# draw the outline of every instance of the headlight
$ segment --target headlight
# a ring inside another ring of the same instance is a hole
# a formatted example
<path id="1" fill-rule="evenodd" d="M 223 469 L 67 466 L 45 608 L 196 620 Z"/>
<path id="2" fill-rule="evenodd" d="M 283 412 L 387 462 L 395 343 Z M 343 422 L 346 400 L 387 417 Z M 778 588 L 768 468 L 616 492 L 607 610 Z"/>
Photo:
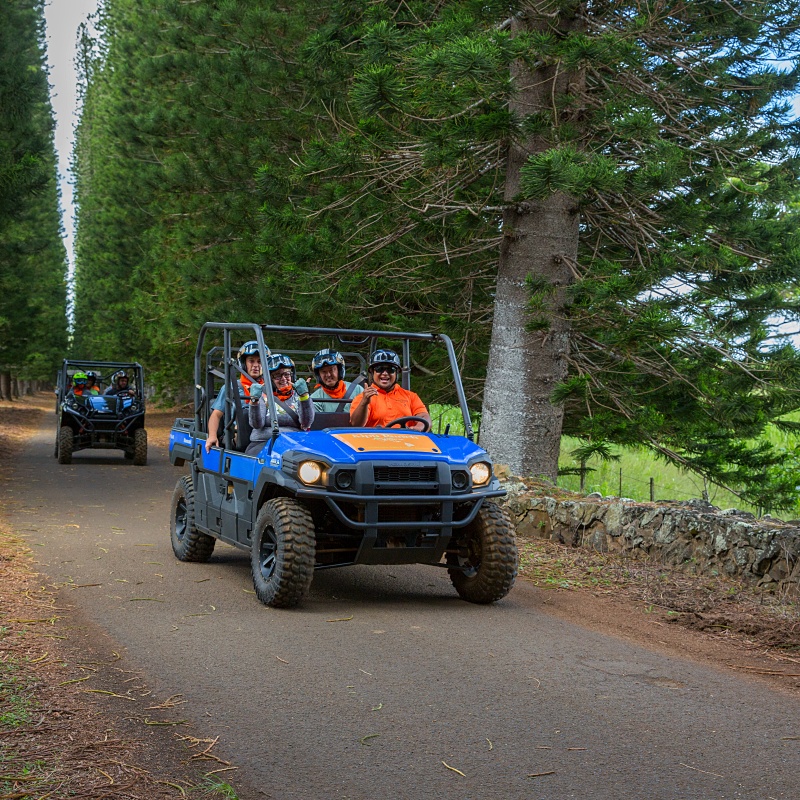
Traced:
<path id="1" fill-rule="evenodd" d="M 478 486 L 482 485 L 488 482 L 491 476 L 491 470 L 488 464 L 481 462 L 473 464 L 470 468 L 470 472 L 472 477 L 473 485 Z"/>
<path id="2" fill-rule="evenodd" d="M 319 464 L 313 461 L 306 461 L 301 463 L 298 469 L 298 476 L 302 482 L 308 485 L 316 483 L 320 478 L 322 474 L 322 469 Z"/>

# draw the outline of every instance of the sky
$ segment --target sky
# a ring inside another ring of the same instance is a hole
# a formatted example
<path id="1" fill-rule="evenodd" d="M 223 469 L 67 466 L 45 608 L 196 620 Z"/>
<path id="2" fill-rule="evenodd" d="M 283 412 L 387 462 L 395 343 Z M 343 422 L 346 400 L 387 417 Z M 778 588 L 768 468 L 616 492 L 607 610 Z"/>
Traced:
<path id="1" fill-rule="evenodd" d="M 74 213 L 73 193 L 69 168 L 76 121 L 77 81 L 74 63 L 76 53 L 77 33 L 79 25 L 87 20 L 88 16 L 96 11 L 100 0 L 50 0 L 45 9 L 47 54 L 50 69 L 51 99 L 56 121 L 55 141 L 57 153 L 66 248 L 70 265 L 70 276 L 73 268 Z"/>

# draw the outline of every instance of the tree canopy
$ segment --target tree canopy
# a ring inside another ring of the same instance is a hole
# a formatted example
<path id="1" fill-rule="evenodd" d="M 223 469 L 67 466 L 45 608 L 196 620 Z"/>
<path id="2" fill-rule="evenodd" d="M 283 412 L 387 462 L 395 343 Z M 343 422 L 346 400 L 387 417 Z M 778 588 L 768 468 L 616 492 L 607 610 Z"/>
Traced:
<path id="1" fill-rule="evenodd" d="M 289 7 L 270 2 L 202 3 L 106 0 L 99 41 L 86 46 L 86 89 L 76 157 L 79 203 L 76 337 L 100 356 L 145 359 L 166 386 L 188 380 L 195 332 L 206 318 L 443 330 L 455 339 L 470 398 L 483 404 L 481 441 L 497 459 L 524 473 L 555 476 L 561 429 L 585 441 L 584 455 L 615 445 L 641 445 L 774 506 L 791 502 L 797 470 L 758 437 L 799 407 L 800 359 L 788 331 L 797 319 L 798 242 L 795 211 L 798 131 L 788 103 L 797 90 L 799 10 L 787 0 L 609 2 L 454 0 L 375 3 L 340 0 Z M 422 357 L 417 366 L 433 399 L 445 382 L 443 364 Z M 102 317 L 102 331 L 81 322 Z"/>
<path id="2" fill-rule="evenodd" d="M 11 0 L 0 5 L 0 372 L 11 373 L 21 378 L 52 379 L 59 360 L 64 357 L 67 344 L 66 296 L 66 252 L 62 242 L 53 130 L 54 126 L 45 61 L 43 4 L 42 0 Z"/>

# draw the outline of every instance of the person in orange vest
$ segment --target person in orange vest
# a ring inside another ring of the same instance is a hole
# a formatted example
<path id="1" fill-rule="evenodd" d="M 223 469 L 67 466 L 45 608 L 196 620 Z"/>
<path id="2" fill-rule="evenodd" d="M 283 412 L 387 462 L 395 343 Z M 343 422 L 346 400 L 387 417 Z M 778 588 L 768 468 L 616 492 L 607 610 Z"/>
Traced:
<path id="1" fill-rule="evenodd" d="M 86 373 L 82 371 L 77 371 L 72 377 L 73 384 L 68 394 L 78 397 L 82 397 L 89 396 L 89 392 L 87 390 L 87 385 L 88 377 Z"/>
<path id="2" fill-rule="evenodd" d="M 258 341 L 252 340 L 242 345 L 237 353 L 236 358 L 243 373 L 237 383 L 239 391 L 239 396 L 245 403 L 249 403 L 251 388 L 255 385 L 264 385 L 263 369 L 258 349 Z M 206 453 L 210 452 L 211 447 L 219 446 L 219 428 L 224 416 L 224 411 L 227 393 L 227 387 L 223 385 L 217 397 L 212 404 L 208 425 L 208 433 L 205 447 Z M 265 348 L 268 359 L 270 355 L 269 348 Z"/>
<path id="3" fill-rule="evenodd" d="M 99 396 L 100 392 L 97 383 L 97 374 L 93 371 L 87 371 L 87 381 L 85 390 L 85 394 L 92 396 Z"/>
<path id="4" fill-rule="evenodd" d="M 313 423 L 315 414 L 314 405 L 310 398 L 307 382 L 303 378 L 298 379 L 294 362 L 289 356 L 277 353 L 269 357 L 268 366 L 276 408 L 279 431 L 308 431 Z M 246 455 L 257 455 L 271 438 L 272 430 L 268 407 L 262 387 L 254 388 L 251 393 L 251 402 L 249 408 L 249 420 L 252 430 L 249 446 L 245 450 Z"/>
<path id="5" fill-rule="evenodd" d="M 431 423 L 431 418 L 425 405 L 416 393 L 404 389 L 397 383 L 402 365 L 399 356 L 393 350 L 381 349 L 374 352 L 370 357 L 368 372 L 368 385 L 361 394 L 354 398 L 350 411 L 350 424 L 355 427 L 385 427 L 387 423 L 404 416 L 418 416 L 427 421 L 427 426 L 421 422 L 413 421 L 406 423 L 408 428 L 420 431 L 429 430 Z"/>
<path id="6" fill-rule="evenodd" d="M 344 357 L 338 351 L 328 348 L 318 351 L 312 361 L 312 370 L 318 382 L 311 395 L 316 411 L 321 412 L 328 412 L 347 411 L 353 397 L 363 392 L 363 387 L 355 382 L 349 383 L 345 381 L 346 371 Z"/>

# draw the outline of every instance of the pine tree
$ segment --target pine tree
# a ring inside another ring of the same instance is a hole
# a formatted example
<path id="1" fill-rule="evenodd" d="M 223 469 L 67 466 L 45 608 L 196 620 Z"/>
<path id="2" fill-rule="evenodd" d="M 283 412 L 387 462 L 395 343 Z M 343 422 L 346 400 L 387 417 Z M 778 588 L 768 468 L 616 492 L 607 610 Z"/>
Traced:
<path id="1" fill-rule="evenodd" d="M 109 318 L 104 333 L 88 329 L 83 349 L 106 353 L 112 346 L 147 361 L 151 376 L 168 391 L 190 382 L 194 348 L 199 325 L 208 320 L 271 320 L 282 315 L 280 300 L 258 292 L 258 265 L 254 262 L 255 237 L 259 227 L 256 173 L 267 158 L 285 161 L 300 140 L 308 105 L 292 60 L 292 49 L 307 31 L 307 20 L 318 5 L 299 1 L 290 10 L 277 3 L 242 0 L 220 3 L 108 0 L 100 25 L 100 38 L 87 49 L 87 87 L 76 158 L 79 195 L 76 318 L 92 318 L 108 309 L 121 320 L 133 315 L 129 326 Z"/>
<path id="2" fill-rule="evenodd" d="M 268 165 L 263 174 L 266 222 L 261 253 L 272 282 L 300 310 L 338 320 L 357 314 L 399 325 L 454 326 L 465 349 L 488 363 L 481 440 L 497 459 L 521 473 L 555 477 L 561 427 L 595 447 L 642 444 L 717 481 L 735 485 L 749 498 L 788 502 L 796 477 L 777 469 L 777 453 L 750 441 L 797 406 L 800 359 L 777 320 L 797 320 L 796 290 L 800 250 L 788 203 L 795 196 L 797 131 L 786 103 L 797 89 L 800 71 L 775 67 L 775 57 L 797 63 L 800 10 L 784 0 L 682 3 L 462 2 L 337 3 L 328 23 L 309 37 L 304 54 L 332 89 L 330 129 L 297 155 L 301 165 L 290 174 Z M 494 293 L 492 344 L 487 299 Z"/>
<path id="3" fill-rule="evenodd" d="M 0 5 L 0 356 L 0 371 L 25 379 L 51 380 L 66 347 L 66 253 L 62 242 L 53 130 L 54 126 L 45 63 L 43 3 L 39 0 L 11 0 Z"/>

